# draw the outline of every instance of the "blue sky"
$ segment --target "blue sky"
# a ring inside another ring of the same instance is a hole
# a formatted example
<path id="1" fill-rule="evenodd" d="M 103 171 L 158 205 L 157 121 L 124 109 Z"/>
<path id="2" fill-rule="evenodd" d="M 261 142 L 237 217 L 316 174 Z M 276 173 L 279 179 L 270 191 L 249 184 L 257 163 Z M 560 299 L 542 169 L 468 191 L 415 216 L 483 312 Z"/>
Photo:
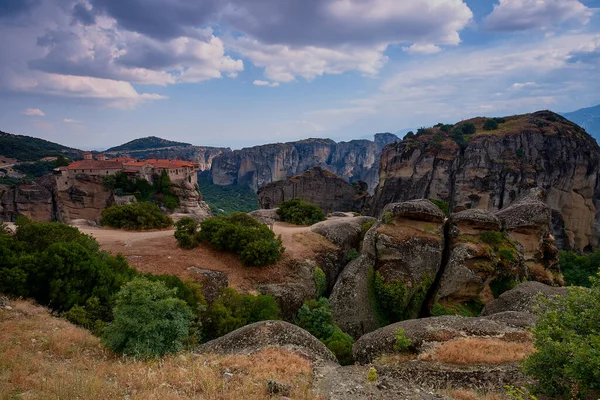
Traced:
<path id="1" fill-rule="evenodd" d="M 547 109 L 564 112 L 600 103 L 600 0 L 127 0 L 0 0 L 0 126 L 0 130 L 39 137 L 80 148 L 105 148 L 144 136 L 153 135 L 200 145 L 240 147 L 312 137 L 329 137 L 339 140 L 367 137 L 377 132 L 395 131 L 481 115 L 498 116 Z"/>

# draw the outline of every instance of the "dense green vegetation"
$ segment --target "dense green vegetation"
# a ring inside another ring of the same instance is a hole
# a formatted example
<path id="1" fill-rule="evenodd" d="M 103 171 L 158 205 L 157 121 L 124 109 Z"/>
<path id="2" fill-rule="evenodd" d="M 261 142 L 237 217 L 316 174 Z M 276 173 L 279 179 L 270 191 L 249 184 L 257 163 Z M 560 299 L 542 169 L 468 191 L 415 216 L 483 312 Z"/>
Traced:
<path id="1" fill-rule="evenodd" d="M 276 238 L 274 233 L 266 226 L 258 222 L 250 216 L 244 213 L 233 213 L 228 216 L 220 216 L 207 219 L 200 223 L 200 229 L 192 219 L 182 219 L 176 226 L 175 236 L 180 247 L 189 249 L 197 246 L 199 242 L 206 241 L 219 250 L 233 252 L 239 255 L 243 264 L 257 266 L 273 264 L 278 261 L 285 250 L 280 237 Z"/>
<path id="2" fill-rule="evenodd" d="M 20 161 L 35 161 L 48 156 L 63 156 L 63 150 L 72 150 L 59 144 L 40 139 L 27 136 L 10 134 L 0 131 L 0 154 L 9 158 L 14 158 Z"/>
<path id="3" fill-rule="evenodd" d="M 208 172 L 198 174 L 198 182 L 202 195 L 203 200 L 209 205 L 214 215 L 228 215 L 234 212 L 245 212 L 245 213 L 259 209 L 258 200 L 257 195 L 247 185 L 236 185 L 222 186 L 214 184 Z"/>
<path id="4" fill-rule="evenodd" d="M 172 141 L 153 136 L 149 136 L 151 137 L 139 138 L 131 141 L 121 145 L 108 149 L 107 152 L 121 151 L 142 150 L 178 146 L 191 146 L 191 144 L 187 143 Z"/>
<path id="5" fill-rule="evenodd" d="M 190 325 L 194 316 L 188 305 L 182 300 L 176 297 L 177 289 L 168 289 L 162 281 L 154 282 L 144 278 L 135 278 L 124 286 L 115 297 L 115 304 L 113 310 L 113 321 L 108 324 L 103 331 L 102 338 L 107 347 L 116 353 L 120 353 L 138 358 L 149 358 L 180 351 L 188 337 Z"/>
<path id="6" fill-rule="evenodd" d="M 326 219 L 322 209 L 316 205 L 315 205 L 296 198 L 282 202 L 277 211 L 277 213 L 283 221 L 298 225 L 311 225 Z"/>
<path id="7" fill-rule="evenodd" d="M 448 217 L 450 216 L 449 203 L 445 201 L 438 199 L 430 199 L 430 201 L 436 205 L 444 214 L 447 218 Z"/>
<path id="8" fill-rule="evenodd" d="M 600 328 L 600 274 L 593 278 L 591 289 L 576 287 L 569 288 L 567 296 L 541 300 L 540 315 L 533 333 L 537 351 L 523 361 L 524 371 L 536 379 L 535 389 L 540 393 L 561 398 L 597 398 L 600 393 Z M 593 390 L 595 395 L 591 396 Z"/>
<path id="9" fill-rule="evenodd" d="M 498 127 L 498 122 L 494 119 L 487 119 L 484 124 L 483 127 L 484 130 L 497 130 L 499 126 Z"/>
<path id="10" fill-rule="evenodd" d="M 14 166 L 13 169 L 26 175 L 27 178 L 32 179 L 40 177 L 47 174 L 52 173 L 53 169 L 61 166 L 65 166 L 69 164 L 69 162 L 67 158 L 63 156 L 58 156 L 56 161 L 38 161 L 19 164 Z"/>
<path id="11" fill-rule="evenodd" d="M 325 344 L 336 356 L 341 365 L 346 365 L 353 364 L 352 347 L 354 341 L 351 336 L 345 333 L 335 324 L 329 302 L 325 297 L 318 300 L 307 300 L 299 310 L 296 320 L 296 324 L 305 329 Z"/>
<path id="12" fill-rule="evenodd" d="M 142 202 L 125 205 L 114 205 L 107 208 L 102 211 L 102 216 L 100 223 L 105 226 L 113 227 L 118 229 L 135 230 L 162 229 L 169 227 L 173 225 L 172 219 L 164 214 L 156 204 L 148 202 Z"/>
<path id="13" fill-rule="evenodd" d="M 567 285 L 581 286 L 588 287 L 591 285 L 590 277 L 600 272 L 600 249 L 596 249 L 594 252 L 586 255 L 580 255 L 574 252 L 560 251 L 560 267 Z"/>
<path id="14" fill-rule="evenodd" d="M 0 293 L 31 298 L 61 314 L 72 322 L 91 330 L 95 335 L 101 335 L 107 346 L 117 352 L 140 357 L 148 357 L 176 351 L 186 345 L 191 345 L 225 334 L 246 324 L 262 320 L 279 318 L 279 307 L 271 296 L 240 295 L 232 289 L 227 289 L 208 307 L 198 285 L 171 275 L 140 274 L 128 265 L 122 256 L 114 256 L 99 250 L 99 245 L 94 239 L 81 233 L 78 229 L 58 223 L 36 223 L 20 217 L 17 222 L 17 232 L 13 235 L 0 224 Z"/>
<path id="15" fill-rule="evenodd" d="M 215 338 L 224 335 L 248 324 L 265 320 L 279 320 L 280 308 L 272 295 L 260 295 L 256 296 L 247 294 L 240 294 L 231 288 L 225 288 L 221 293 L 220 297 L 211 304 L 207 311 L 206 320 L 206 329 L 209 339 Z"/>
<path id="16" fill-rule="evenodd" d="M 316 298 L 319 298 L 324 296 L 327 290 L 327 281 L 326 276 L 324 272 L 321 268 L 317 266 L 313 271 L 313 277 L 316 289 Z"/>
<path id="17" fill-rule="evenodd" d="M 144 179 L 138 178 L 134 180 L 124 173 L 118 173 L 114 175 L 105 176 L 103 180 L 104 186 L 108 189 L 114 190 L 115 194 L 119 196 L 127 195 L 131 195 L 135 196 L 137 201 L 142 202 L 153 202 L 172 211 L 179 206 L 179 198 L 171 193 L 172 184 L 168 175 L 164 169 L 160 175 L 157 174 L 153 176 L 153 185 Z"/>

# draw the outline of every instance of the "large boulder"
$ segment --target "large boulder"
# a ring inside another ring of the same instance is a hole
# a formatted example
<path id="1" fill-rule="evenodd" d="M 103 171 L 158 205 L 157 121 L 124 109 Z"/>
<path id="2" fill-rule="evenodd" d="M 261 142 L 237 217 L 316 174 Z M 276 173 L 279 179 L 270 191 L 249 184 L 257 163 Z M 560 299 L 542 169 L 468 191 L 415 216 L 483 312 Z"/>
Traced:
<path id="1" fill-rule="evenodd" d="M 378 328 L 378 324 L 370 301 L 368 280 L 369 270 L 373 265 L 373 261 L 365 255 L 362 255 L 349 263 L 340 275 L 334 287 L 329 300 L 332 309 L 335 322 L 342 330 L 357 339 L 364 334 L 372 331 Z"/>
<path id="2" fill-rule="evenodd" d="M 373 222 L 377 219 L 370 217 L 359 216 L 357 217 L 335 218 L 320 222 L 311 226 L 311 230 L 323 236 L 340 248 L 344 251 L 348 251 L 353 248 L 358 248 L 361 241 L 362 228 L 365 223 Z"/>
<path id="3" fill-rule="evenodd" d="M 300 353 L 312 360 L 337 363 L 335 356 L 324 344 L 305 330 L 295 325 L 282 321 L 262 321 L 245 326 L 219 338 L 208 342 L 199 347 L 199 351 L 205 353 L 230 354 L 249 354 L 268 347 L 282 347 Z"/>
<path id="4" fill-rule="evenodd" d="M 548 298 L 554 296 L 563 296 L 567 294 L 567 289 L 559 287 L 552 287 L 539 282 L 532 281 L 523 283 L 515 288 L 505 292 L 496 299 L 486 305 L 481 314 L 485 316 L 512 311 L 519 312 L 535 313 L 535 309 L 538 304 L 538 296 L 542 296 Z"/>
<path id="5" fill-rule="evenodd" d="M 448 248 L 449 256 L 434 299 L 443 307 L 455 308 L 460 305 L 469 304 L 473 305 L 486 303 L 492 300 L 507 288 L 514 286 L 528 275 L 520 247 L 511 240 L 506 233 L 501 232 L 502 227 L 501 222 L 494 214 L 481 210 L 466 210 L 452 215 L 449 220 Z"/>
<path id="6" fill-rule="evenodd" d="M 403 329 L 406 337 L 411 340 L 411 348 L 418 352 L 430 348 L 432 344 L 449 341 L 457 338 L 478 337 L 492 337 L 510 340 L 529 337 L 528 330 L 515 326 L 514 322 L 508 324 L 500 320 L 495 320 L 490 317 L 484 317 L 468 318 L 460 316 L 441 316 L 437 317 L 408 320 L 389 325 L 361 337 L 353 346 L 353 354 L 356 361 L 362 364 L 370 363 L 381 355 L 395 353 L 394 348 L 398 330 Z M 528 313 L 522 317 L 527 318 Z"/>
<path id="7" fill-rule="evenodd" d="M 198 268 L 194 266 L 187 268 L 187 269 L 193 277 L 194 281 L 200 284 L 202 288 L 202 292 L 207 302 L 211 303 L 219 297 L 219 295 L 223 289 L 228 287 L 229 283 L 227 274 L 223 272 L 203 269 Z"/>
<path id="8" fill-rule="evenodd" d="M 247 213 L 259 222 L 266 225 L 272 225 L 276 222 L 282 220 L 277 212 L 278 208 L 272 209 L 262 209 L 254 211 Z"/>

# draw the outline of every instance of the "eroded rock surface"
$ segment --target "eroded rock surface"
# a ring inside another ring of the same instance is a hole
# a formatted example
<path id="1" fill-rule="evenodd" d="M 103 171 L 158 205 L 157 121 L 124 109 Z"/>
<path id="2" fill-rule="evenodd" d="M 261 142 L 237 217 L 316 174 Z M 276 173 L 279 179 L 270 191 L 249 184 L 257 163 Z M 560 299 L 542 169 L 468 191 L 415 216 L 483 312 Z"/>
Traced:
<path id="1" fill-rule="evenodd" d="M 539 282 L 524 282 L 515 288 L 505 292 L 496 299 L 486 305 L 481 314 L 485 316 L 495 315 L 499 313 L 510 312 L 520 312 L 535 313 L 535 308 L 538 304 L 537 300 L 539 295 L 547 298 L 554 296 L 564 296 L 567 292 L 567 288 L 549 286 Z"/>

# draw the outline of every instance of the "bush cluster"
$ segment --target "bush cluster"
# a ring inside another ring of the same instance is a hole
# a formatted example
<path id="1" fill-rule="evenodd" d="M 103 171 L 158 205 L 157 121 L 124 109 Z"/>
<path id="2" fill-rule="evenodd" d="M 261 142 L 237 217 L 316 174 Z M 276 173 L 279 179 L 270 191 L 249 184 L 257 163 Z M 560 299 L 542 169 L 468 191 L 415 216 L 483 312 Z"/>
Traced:
<path id="1" fill-rule="evenodd" d="M 142 202 L 125 205 L 114 205 L 103 210 L 100 223 L 105 226 L 108 226 L 120 229 L 133 230 L 162 229 L 172 226 L 173 222 L 171 218 L 165 215 L 156 204 L 148 202 Z"/>
<path id="2" fill-rule="evenodd" d="M 311 225 L 326 219 L 324 214 L 321 208 L 314 204 L 309 203 L 296 198 L 282 202 L 277 211 L 277 212 L 283 222 L 284 221 L 298 225 Z"/>
<path id="3" fill-rule="evenodd" d="M 536 389 L 539 393 L 560 398 L 598 398 L 600 386 L 600 333 L 597 329 L 600 325 L 600 274 L 592 279 L 591 289 L 576 287 L 569 288 L 567 296 L 547 299 L 540 298 L 540 315 L 533 331 L 537 351 L 523 361 L 524 371 L 536 379 Z M 588 396 L 595 390 L 595 396 Z"/>
<path id="4" fill-rule="evenodd" d="M 144 179 L 138 178 L 132 179 L 126 174 L 121 172 L 114 175 L 105 176 L 103 179 L 104 188 L 114 190 L 115 194 L 120 196 L 125 195 L 133 195 L 138 202 L 152 202 L 158 205 L 163 206 L 168 210 L 172 211 L 179 206 L 180 202 L 178 197 L 171 193 L 172 184 L 167 172 L 163 170 L 161 174 L 155 174 L 153 177 L 153 185 Z"/>
<path id="5" fill-rule="evenodd" d="M 498 128 L 498 122 L 494 119 L 487 119 L 484 124 L 483 127 L 484 130 L 497 130 Z"/>
<path id="6" fill-rule="evenodd" d="M 307 300 L 299 310 L 296 320 L 296 324 L 305 329 L 321 341 L 334 353 L 341 365 L 349 365 L 353 363 L 352 346 L 354 341 L 352 337 L 342 331 L 335 323 L 333 319 L 333 315 L 328 301 L 325 297 L 318 300 Z"/>
<path id="7" fill-rule="evenodd" d="M 591 286 L 590 277 L 600 272 L 600 250 L 598 249 L 591 253 L 586 255 L 580 255 L 574 252 L 568 252 L 564 251 L 560 252 L 560 268 L 563 273 L 566 285 L 582 286 L 587 287 Z"/>
<path id="8" fill-rule="evenodd" d="M 430 199 L 430 201 L 436 205 L 445 215 L 446 217 L 450 217 L 449 203 L 445 201 L 438 199 Z"/>
<path id="9" fill-rule="evenodd" d="M 206 241 L 219 250 L 233 252 L 240 255 L 242 263 L 256 266 L 273 264 L 279 260 L 284 251 L 283 245 L 280 237 L 276 238 L 274 233 L 266 226 L 258 222 L 249 215 L 242 213 L 232 213 L 231 215 L 210 218 L 200 222 L 200 228 L 195 234 L 192 228 L 191 222 L 187 221 L 175 231 L 175 235 L 181 247 L 194 247 L 200 241 Z"/>
<path id="10" fill-rule="evenodd" d="M 317 266 L 313 271 L 313 278 L 316 288 L 316 297 L 319 298 L 324 296 L 327 290 L 327 281 L 326 276 L 324 272 L 321 268 Z"/>

